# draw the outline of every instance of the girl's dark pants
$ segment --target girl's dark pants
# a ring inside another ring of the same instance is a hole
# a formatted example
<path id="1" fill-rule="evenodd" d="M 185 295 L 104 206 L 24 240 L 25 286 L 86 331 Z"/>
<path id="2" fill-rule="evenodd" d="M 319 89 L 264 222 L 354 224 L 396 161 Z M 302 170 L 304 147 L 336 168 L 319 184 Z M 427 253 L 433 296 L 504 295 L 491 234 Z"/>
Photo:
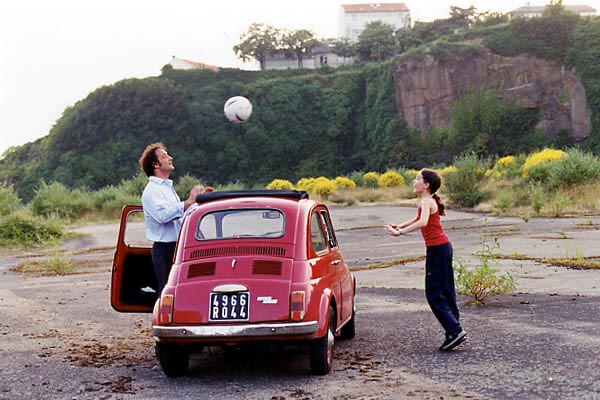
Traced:
<path id="1" fill-rule="evenodd" d="M 427 300 L 434 314 L 443 327 L 447 334 L 454 334 L 460 332 L 462 329 L 459 323 L 459 311 L 456 302 L 456 298 L 452 260 L 453 255 L 451 243 L 447 243 L 442 245 L 427 247 L 426 254 L 426 271 L 425 288 Z"/>

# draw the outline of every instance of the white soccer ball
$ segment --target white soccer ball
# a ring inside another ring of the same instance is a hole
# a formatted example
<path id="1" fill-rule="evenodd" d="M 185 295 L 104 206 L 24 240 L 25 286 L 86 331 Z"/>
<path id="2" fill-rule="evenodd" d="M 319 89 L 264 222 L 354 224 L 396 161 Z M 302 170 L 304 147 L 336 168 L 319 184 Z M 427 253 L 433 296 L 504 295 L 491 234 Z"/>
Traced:
<path id="1" fill-rule="evenodd" d="M 248 99 L 242 96 L 236 96 L 232 97 L 225 102 L 224 109 L 224 113 L 227 118 L 231 121 L 236 123 L 240 123 L 245 121 L 251 116 L 252 112 L 252 105 Z"/>

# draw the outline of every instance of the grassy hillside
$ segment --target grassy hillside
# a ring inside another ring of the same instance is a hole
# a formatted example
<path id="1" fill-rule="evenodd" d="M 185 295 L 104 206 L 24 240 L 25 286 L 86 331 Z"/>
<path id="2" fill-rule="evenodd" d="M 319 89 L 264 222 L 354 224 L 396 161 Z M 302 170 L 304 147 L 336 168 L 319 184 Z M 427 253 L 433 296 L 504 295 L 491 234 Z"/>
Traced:
<path id="1" fill-rule="evenodd" d="M 69 188 L 81 187 L 96 190 L 132 177 L 138 172 L 137 159 L 146 144 L 162 141 L 175 157 L 176 178 L 187 174 L 197 177 L 210 184 L 240 182 L 246 185 L 264 185 L 276 177 L 294 180 L 308 176 L 339 176 L 362 170 L 384 171 L 389 168 L 418 168 L 424 165 L 449 164 L 461 151 L 460 141 L 467 137 L 477 141 L 477 128 L 484 118 L 499 118 L 497 113 L 475 112 L 468 94 L 456 106 L 451 129 L 423 132 L 409 128 L 396 109 L 393 77 L 394 59 L 381 63 L 363 64 L 336 70 L 244 71 L 229 69 L 218 71 L 176 71 L 166 67 L 160 77 L 124 80 L 98 89 L 65 111 L 47 137 L 12 150 L 0 161 L 0 182 L 13 186 L 21 198 L 29 199 L 42 183 L 58 182 Z M 600 19 L 584 19 L 560 12 L 532 21 L 521 20 L 482 28 L 474 28 L 435 39 L 435 45 L 422 47 L 438 49 L 448 46 L 455 55 L 462 42 L 477 39 L 499 54 L 528 53 L 577 68 L 585 85 L 595 130 L 586 145 L 596 154 L 600 153 L 600 73 L 597 61 L 600 57 Z M 510 121 L 521 120 L 519 135 L 528 139 L 519 151 L 531 151 L 547 145 L 569 145 L 568 140 L 561 143 L 551 142 L 534 131 L 535 114 L 524 113 L 518 107 L 496 103 L 492 92 L 488 109 L 502 109 L 503 132 L 511 131 Z M 223 105 L 226 99 L 240 94 L 251 99 L 255 112 L 247 123 L 234 125 L 223 117 Z M 508 154 L 500 147 L 488 149 L 492 158 Z"/>

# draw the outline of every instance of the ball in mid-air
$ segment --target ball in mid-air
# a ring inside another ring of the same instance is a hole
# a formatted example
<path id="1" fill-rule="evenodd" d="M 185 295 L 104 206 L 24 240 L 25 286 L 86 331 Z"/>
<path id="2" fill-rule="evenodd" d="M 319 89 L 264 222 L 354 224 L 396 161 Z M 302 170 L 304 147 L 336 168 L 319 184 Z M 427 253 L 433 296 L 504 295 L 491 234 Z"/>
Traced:
<path id="1" fill-rule="evenodd" d="M 236 96 L 232 97 L 225 102 L 224 109 L 224 114 L 229 120 L 233 122 L 240 123 L 245 121 L 251 116 L 252 112 L 252 105 L 248 99 L 242 96 Z"/>

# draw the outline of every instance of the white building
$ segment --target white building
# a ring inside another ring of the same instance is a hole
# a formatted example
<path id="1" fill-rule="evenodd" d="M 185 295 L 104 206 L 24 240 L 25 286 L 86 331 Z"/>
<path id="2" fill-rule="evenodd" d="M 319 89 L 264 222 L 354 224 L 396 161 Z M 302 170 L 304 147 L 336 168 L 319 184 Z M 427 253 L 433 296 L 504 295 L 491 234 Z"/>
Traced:
<path id="1" fill-rule="evenodd" d="M 532 18 L 533 17 L 541 17 L 545 10 L 546 6 L 531 6 L 530 3 L 526 3 L 525 6 L 521 7 L 509 12 L 508 14 L 511 18 L 516 17 Z M 586 5 L 563 5 L 562 7 L 566 10 L 576 13 L 582 16 L 596 16 L 596 9 L 590 6 Z"/>
<path id="2" fill-rule="evenodd" d="M 368 22 L 379 21 L 392 25 L 397 29 L 402 28 L 406 28 L 410 26 L 410 12 L 405 3 L 372 3 L 368 4 L 345 4 L 341 5 L 338 23 L 338 38 L 348 37 L 352 42 L 357 42 L 359 36 Z"/>

